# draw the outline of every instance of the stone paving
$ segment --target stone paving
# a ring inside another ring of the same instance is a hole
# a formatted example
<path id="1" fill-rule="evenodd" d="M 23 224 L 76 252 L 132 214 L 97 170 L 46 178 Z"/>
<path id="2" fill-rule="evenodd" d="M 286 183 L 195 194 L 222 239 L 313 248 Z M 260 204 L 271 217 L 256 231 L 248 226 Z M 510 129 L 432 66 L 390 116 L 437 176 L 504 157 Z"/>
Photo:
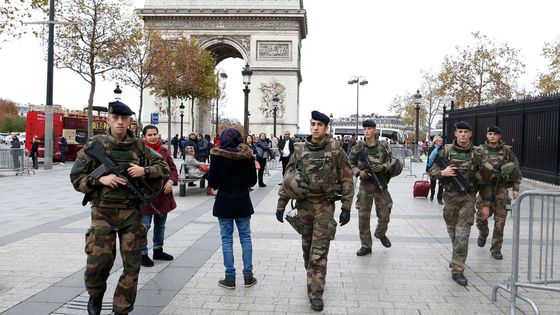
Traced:
<path id="1" fill-rule="evenodd" d="M 442 206 L 423 198 L 412 198 L 412 185 L 421 175 L 424 165 L 415 162 L 413 173 L 418 177 L 407 177 L 408 171 L 392 180 L 389 187 L 394 203 L 388 235 L 394 245 L 387 250 L 374 240 L 373 256 L 358 257 L 354 254 L 359 247 L 357 214 L 354 208 L 350 224 L 337 229 L 336 239 L 332 242 L 329 257 L 324 313 L 359 314 L 504 314 L 510 312 L 509 293 L 499 290 L 497 304 L 491 301 L 492 288 L 499 282 L 508 278 L 511 268 L 511 220 L 507 222 L 504 249 L 504 261 L 497 261 L 490 257 L 489 249 L 476 247 L 477 227 L 472 230 L 465 275 L 469 280 L 468 287 L 461 287 L 451 280 L 448 262 L 452 253 L 441 212 Z M 306 292 L 306 277 L 302 259 L 300 239 L 287 223 L 281 224 L 275 220 L 276 199 L 281 170 L 273 168 L 265 179 L 267 188 L 254 188 L 252 199 L 256 212 L 252 219 L 254 273 L 259 282 L 254 287 L 244 288 L 239 278 L 236 290 L 226 290 L 216 285 L 224 273 L 217 220 L 211 214 L 213 200 L 200 188 L 188 188 L 187 197 L 178 197 L 178 187 L 173 187 L 179 207 L 168 215 L 165 249 L 176 257 L 172 262 L 157 261 L 154 267 L 141 269 L 138 296 L 133 314 L 278 314 L 311 313 Z M 7 314 L 84 314 L 88 296 L 83 287 L 83 275 L 85 260 L 83 236 L 89 224 L 89 209 L 80 205 L 82 195 L 71 188 L 68 175 L 72 163 L 55 165 L 52 171 L 39 170 L 35 176 L 14 176 L 6 172 L 0 179 L 0 202 L 3 218 L 0 225 L 0 313 Z M 536 301 L 542 314 L 560 314 L 560 293 L 526 290 Z M 111 275 L 105 297 L 103 314 L 110 314 L 112 294 L 123 264 L 117 259 Z M 237 269 L 242 270 L 240 246 L 237 239 L 234 244 Z M 525 302 L 518 301 L 519 313 L 531 313 Z M 521 188 L 532 189 L 537 185 L 526 181 Z M 526 240 L 521 247 L 522 257 L 527 251 Z M 560 277 L 558 270 L 554 270 L 555 280 Z"/>

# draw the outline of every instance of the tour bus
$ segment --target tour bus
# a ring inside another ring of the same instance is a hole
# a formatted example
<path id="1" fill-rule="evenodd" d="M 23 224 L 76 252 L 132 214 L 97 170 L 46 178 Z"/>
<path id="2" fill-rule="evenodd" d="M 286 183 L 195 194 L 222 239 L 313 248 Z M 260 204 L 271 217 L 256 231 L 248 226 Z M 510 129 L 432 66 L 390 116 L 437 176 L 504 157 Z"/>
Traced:
<path id="1" fill-rule="evenodd" d="M 375 129 L 379 140 L 385 140 L 392 144 L 404 144 L 406 139 L 405 134 L 401 130 L 393 128 L 386 128 L 380 127 Z M 348 135 L 353 136 L 356 132 L 356 128 L 348 126 L 335 126 L 333 132 L 334 136 L 339 136 L 344 137 L 342 136 Z M 363 138 L 363 127 L 358 128 L 358 137 Z"/>
<path id="2" fill-rule="evenodd" d="M 443 129 L 431 129 L 429 137 L 429 141 L 433 141 L 433 138 L 436 136 L 443 136 Z"/>

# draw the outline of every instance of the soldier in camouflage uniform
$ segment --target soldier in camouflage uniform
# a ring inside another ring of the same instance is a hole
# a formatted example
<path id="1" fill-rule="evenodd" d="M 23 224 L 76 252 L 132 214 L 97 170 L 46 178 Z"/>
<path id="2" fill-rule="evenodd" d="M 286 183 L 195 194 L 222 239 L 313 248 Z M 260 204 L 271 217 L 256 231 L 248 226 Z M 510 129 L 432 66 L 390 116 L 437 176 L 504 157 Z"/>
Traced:
<path id="1" fill-rule="evenodd" d="M 444 168 L 436 161 L 428 172 L 433 179 L 444 179 L 444 189 L 443 198 L 444 204 L 443 215 L 452 244 L 453 248 L 452 260 L 450 265 L 452 269 L 452 279 L 462 286 L 466 286 L 468 282 L 464 275 L 464 267 L 468 252 L 468 244 L 471 227 L 474 223 L 475 209 L 475 202 L 478 182 L 476 176 L 480 169 L 482 162 L 482 153 L 478 147 L 473 146 L 470 140 L 472 133 L 472 127 L 468 123 L 460 121 L 455 126 L 455 139 L 452 144 L 446 144 L 441 152 L 438 152 L 439 156 L 448 166 Z M 464 192 L 450 179 L 459 172 L 470 186 L 468 191 Z"/>
<path id="2" fill-rule="evenodd" d="M 503 242 L 503 233 L 507 214 L 506 205 L 510 204 L 511 200 L 508 193 L 508 188 L 513 187 L 512 198 L 514 199 L 518 198 L 521 181 L 521 173 L 519 170 L 519 165 L 511 146 L 505 145 L 501 139 L 502 135 L 501 129 L 495 125 L 487 129 L 487 141 L 480 146 L 485 155 L 485 160 L 491 167 L 492 172 L 489 179 L 482 176 L 483 183 L 479 186 L 479 196 L 477 200 L 477 212 L 476 221 L 479 231 L 478 246 L 484 247 L 489 234 L 488 221 L 489 216 L 494 216 L 494 227 L 491 247 L 490 250 L 493 258 L 500 260 L 503 259 L 501 249 Z M 508 163 L 512 164 L 517 171 L 514 176 L 508 176 L 511 174 L 504 174 L 508 168 Z"/>
<path id="3" fill-rule="evenodd" d="M 103 296 L 106 289 L 106 282 L 114 262 L 116 250 L 116 237 L 118 233 L 120 251 L 123 262 L 123 272 L 119 279 L 114 295 L 113 310 L 116 314 L 126 314 L 132 311 L 136 296 L 138 277 L 140 268 L 141 248 L 146 241 L 146 233 L 141 221 L 141 214 L 136 196 L 126 187 L 126 181 L 114 174 L 103 175 L 98 180 L 88 175 L 101 164 L 81 150 L 70 173 L 71 182 L 76 190 L 91 196 L 91 210 L 92 222 L 85 239 L 85 251 L 87 255 L 87 262 L 85 274 L 85 285 L 90 297 L 88 304 L 88 314 L 97 314 L 101 312 Z M 94 141 L 99 141 L 111 157 L 118 163 L 131 163 L 127 171 L 130 177 L 136 178 L 145 177 L 161 189 L 164 180 L 169 174 L 169 170 L 159 154 L 145 146 L 143 141 L 134 137 L 133 133 L 128 129 L 132 121 L 131 116 L 133 112 L 123 103 L 117 101 L 109 103 L 109 112 L 108 121 L 110 128 L 106 135 L 97 135 L 83 149 L 90 147 Z"/>
<path id="4" fill-rule="evenodd" d="M 297 200 L 296 204 L 298 215 L 304 226 L 302 236 L 302 244 L 304 263 L 307 273 L 307 280 L 308 296 L 313 310 L 321 311 L 324 307 L 322 296 L 324 291 L 327 266 L 327 258 L 329 250 L 330 242 L 335 236 L 337 223 L 334 218 L 335 205 L 334 196 L 341 194 L 342 201 L 341 212 L 339 220 L 341 226 L 349 222 L 351 205 L 354 191 L 351 168 L 345 153 L 341 148 L 339 142 L 332 140 L 327 133 L 330 120 L 328 116 L 313 110 L 311 122 L 311 136 L 307 137 L 303 143 L 296 143 L 293 153 L 286 168 L 284 181 L 279 191 L 276 216 L 279 221 L 283 223 L 283 214 L 286 206 L 290 199 L 300 198 L 290 193 L 291 183 L 286 182 L 286 178 L 291 178 L 294 172 L 302 174 L 294 184 L 302 184 L 305 188 L 304 197 Z"/>
<path id="5" fill-rule="evenodd" d="M 390 163 L 392 158 L 390 149 L 386 141 L 378 141 L 376 134 L 376 124 L 373 120 L 369 119 L 363 122 L 365 141 L 358 141 L 357 145 L 353 146 L 349 155 L 349 160 L 353 169 L 353 174 L 361 179 L 356 202 L 359 218 L 358 222 L 360 235 L 361 247 L 356 253 L 359 257 L 372 253 L 372 240 L 370 227 L 371 213 L 374 200 L 378 222 L 374 236 L 379 239 L 384 247 L 391 248 L 391 243 L 386 235 L 392 206 L 392 200 L 390 195 L 386 188 L 382 190 L 373 182 L 372 173 L 375 173 L 382 182 L 387 183 L 390 178 L 388 171 Z M 371 164 L 371 169 L 366 169 L 365 163 L 359 159 L 360 150 L 364 150 Z"/>

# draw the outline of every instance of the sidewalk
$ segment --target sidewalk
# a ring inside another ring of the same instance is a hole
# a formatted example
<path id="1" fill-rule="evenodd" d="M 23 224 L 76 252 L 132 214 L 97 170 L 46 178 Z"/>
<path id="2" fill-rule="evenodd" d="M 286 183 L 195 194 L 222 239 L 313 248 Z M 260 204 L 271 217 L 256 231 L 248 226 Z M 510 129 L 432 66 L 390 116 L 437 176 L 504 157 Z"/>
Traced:
<path id="1" fill-rule="evenodd" d="M 358 234 L 357 213 L 353 207 L 351 222 L 343 227 L 338 227 L 336 238 L 330 246 L 324 313 L 361 314 L 509 314 L 509 295 L 499 290 L 497 304 L 491 303 L 491 291 L 496 284 L 508 277 L 511 266 L 511 221 L 507 222 L 502 262 L 492 259 L 488 247 L 480 248 L 476 246 L 477 229 L 473 226 L 465 275 L 470 283 L 465 288 L 452 281 L 448 263 L 451 256 L 451 247 L 441 212 L 442 206 L 423 198 L 412 199 L 412 183 L 421 177 L 424 163 L 413 163 L 415 177 L 407 177 L 408 171 L 391 180 L 389 187 L 394 203 L 388 235 L 394 245 L 387 250 L 374 238 L 373 255 L 358 257 L 354 254 L 360 246 Z M 251 288 L 244 288 L 239 275 L 236 290 L 226 290 L 216 284 L 224 273 L 220 244 L 219 227 L 211 212 L 213 201 L 201 188 L 188 188 L 186 197 L 178 197 L 178 187 L 173 188 L 179 207 L 168 215 L 165 249 L 177 258 L 171 262 L 156 261 L 155 267 L 141 269 L 139 291 L 133 314 L 278 314 L 311 313 L 306 291 L 306 275 L 303 267 L 300 238 L 287 223 L 281 224 L 275 218 L 278 184 L 281 179 L 281 169 L 273 169 L 265 179 L 266 188 L 256 188 L 251 194 L 256 213 L 252 219 L 254 271 L 259 283 Z M 4 314 L 85 314 L 88 296 L 83 287 L 83 273 L 85 265 L 84 234 L 89 224 L 89 209 L 80 205 L 82 195 L 74 191 L 69 182 L 70 162 L 51 171 L 40 171 L 34 176 L 7 176 L 0 178 L 0 200 L 3 216 L 0 227 L 0 311 Z M 557 314 L 560 307 L 560 294 L 531 290 L 529 296 L 535 297 L 542 314 Z M 111 312 L 112 293 L 123 264 L 117 258 L 105 297 L 103 315 Z M 236 239 L 234 246 L 237 270 L 242 270 L 240 245 Z M 521 313 L 532 313 L 525 303 L 520 301 Z M 523 189 L 533 188 L 524 182 Z"/>

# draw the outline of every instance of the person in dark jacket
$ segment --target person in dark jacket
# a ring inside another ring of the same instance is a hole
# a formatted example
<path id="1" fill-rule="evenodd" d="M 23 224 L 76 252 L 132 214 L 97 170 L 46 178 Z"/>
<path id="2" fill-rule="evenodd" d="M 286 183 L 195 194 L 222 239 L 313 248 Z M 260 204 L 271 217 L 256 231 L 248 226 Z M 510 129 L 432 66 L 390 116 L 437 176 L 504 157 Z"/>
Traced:
<path id="1" fill-rule="evenodd" d="M 11 143 L 11 151 L 14 167 L 16 170 L 20 168 L 20 153 L 21 143 L 16 135 L 13 135 Z"/>
<path id="2" fill-rule="evenodd" d="M 438 153 L 438 151 L 442 149 L 443 145 L 443 138 L 439 136 L 435 136 L 433 140 L 432 144 L 429 148 L 427 153 L 428 159 L 427 158 L 426 173 L 431 168 L 434 162 L 435 158 Z M 443 205 L 443 185 L 441 184 L 441 180 L 439 180 L 438 190 L 437 195 L 437 200 L 440 205 Z M 431 188 L 430 189 L 431 191 L 430 196 L 430 200 L 433 201 L 435 192 L 435 188 L 438 180 L 434 179 L 430 179 Z"/>
<path id="3" fill-rule="evenodd" d="M 163 160 L 168 166 L 170 170 L 169 178 L 165 179 L 163 188 L 153 201 L 153 205 L 160 211 L 161 215 L 157 214 L 150 206 L 144 204 L 141 208 L 142 216 L 142 222 L 147 232 L 150 228 L 153 219 L 154 226 L 153 239 L 153 259 L 156 260 L 170 261 L 174 259 L 172 255 L 165 253 L 163 249 L 165 234 L 165 226 L 168 213 L 177 207 L 173 194 L 172 185 L 178 183 L 178 172 L 170 153 L 162 144 L 158 136 L 159 131 L 157 127 L 153 125 L 148 125 L 143 128 L 143 135 L 146 146 L 161 154 Z M 154 262 L 148 255 L 147 240 L 143 245 L 141 251 L 141 265 L 144 267 L 150 267 L 154 266 Z"/>
<path id="4" fill-rule="evenodd" d="M 30 157 L 32 158 L 33 164 L 33 169 L 38 169 L 38 149 L 39 141 L 37 137 L 38 136 L 34 136 L 32 140 L 32 144 L 30 152 Z"/>
<path id="5" fill-rule="evenodd" d="M 202 134 L 198 134 L 197 136 L 198 146 L 198 155 L 197 160 L 200 162 L 207 162 L 209 158 L 210 143 L 206 140 Z"/>
<path id="6" fill-rule="evenodd" d="M 173 147 L 173 157 L 176 158 L 177 158 L 177 154 L 179 143 L 179 135 L 177 134 L 172 138 L 171 143 Z"/>
<path id="7" fill-rule="evenodd" d="M 263 177 L 266 164 L 267 160 L 271 155 L 270 143 L 268 141 L 265 133 L 260 133 L 257 141 L 255 147 L 256 145 L 257 152 L 256 156 L 257 161 L 260 165 L 258 172 L 258 179 L 259 187 L 267 187 L 264 183 Z"/>
<path id="8" fill-rule="evenodd" d="M 235 222 L 238 230 L 242 251 L 244 283 L 245 287 L 253 286 L 257 281 L 253 275 L 252 254 L 252 246 L 250 226 L 250 219 L 254 211 L 249 192 L 249 187 L 256 185 L 256 175 L 255 162 L 252 151 L 247 145 L 243 144 L 243 136 L 235 128 L 226 128 L 221 135 L 220 148 L 212 148 L 210 152 L 212 163 L 208 174 L 208 184 L 218 190 L 213 209 L 213 215 L 219 219 L 222 243 L 223 258 L 225 269 L 225 278 L 217 282 L 220 286 L 229 289 L 235 289 L 235 273 L 233 250 L 233 231 Z"/>

